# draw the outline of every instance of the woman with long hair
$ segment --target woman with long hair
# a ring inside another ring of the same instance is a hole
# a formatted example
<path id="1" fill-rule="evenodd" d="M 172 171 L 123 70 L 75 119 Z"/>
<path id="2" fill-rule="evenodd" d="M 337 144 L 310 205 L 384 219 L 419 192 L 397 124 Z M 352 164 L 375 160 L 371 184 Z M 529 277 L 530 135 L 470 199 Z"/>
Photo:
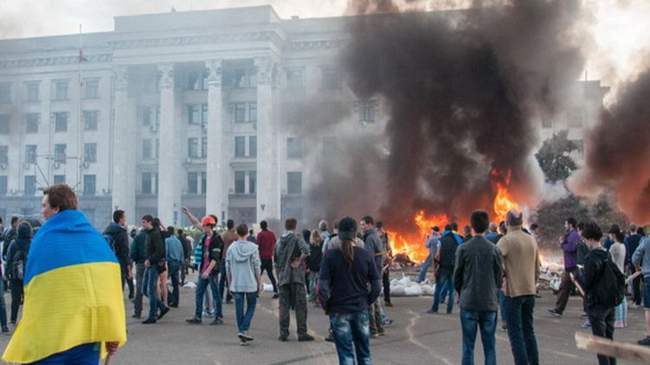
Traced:
<path id="1" fill-rule="evenodd" d="M 380 277 L 372 255 L 362 247 L 358 247 L 355 243 L 357 228 L 356 220 L 346 216 L 339 223 L 339 235 L 334 238 L 330 249 L 326 251 L 321 265 L 319 289 L 319 299 L 330 319 L 330 327 L 333 333 L 340 364 L 372 364 L 369 343 L 369 322 L 368 307 L 377 300 L 381 289 Z"/>

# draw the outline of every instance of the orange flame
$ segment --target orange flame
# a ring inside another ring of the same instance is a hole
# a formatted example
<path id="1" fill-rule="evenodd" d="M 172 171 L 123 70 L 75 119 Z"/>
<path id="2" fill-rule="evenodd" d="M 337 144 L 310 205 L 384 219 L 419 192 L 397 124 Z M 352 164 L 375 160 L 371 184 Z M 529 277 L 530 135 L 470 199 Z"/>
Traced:
<path id="1" fill-rule="evenodd" d="M 429 250 L 425 245 L 425 239 L 430 233 L 432 227 L 437 226 L 442 227 L 449 221 L 445 214 L 432 215 L 427 217 L 422 209 L 413 216 L 413 222 L 417 228 L 411 231 L 405 231 L 387 230 L 390 244 L 394 255 L 399 254 L 406 254 L 412 261 L 419 262 L 424 261 L 429 254 Z"/>
<path id="2" fill-rule="evenodd" d="M 504 221 L 509 210 L 515 209 L 519 209 L 519 204 L 513 199 L 509 189 L 511 178 L 511 170 L 508 170 L 505 174 L 505 176 L 501 176 L 496 170 L 492 170 L 490 174 L 492 176 L 497 192 L 493 204 L 493 210 L 495 214 L 494 222 Z"/>

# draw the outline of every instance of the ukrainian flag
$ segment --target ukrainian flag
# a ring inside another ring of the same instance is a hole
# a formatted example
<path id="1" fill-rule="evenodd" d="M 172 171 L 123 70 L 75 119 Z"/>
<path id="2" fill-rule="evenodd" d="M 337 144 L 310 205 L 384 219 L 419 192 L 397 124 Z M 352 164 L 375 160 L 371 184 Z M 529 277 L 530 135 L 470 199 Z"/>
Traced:
<path id="1" fill-rule="evenodd" d="M 2 357 L 4 361 L 12 363 L 31 363 L 84 344 L 101 343 L 102 357 L 106 356 L 104 342 L 119 342 L 122 346 L 126 341 L 126 326 L 120 268 L 118 261 L 101 234 L 90 225 L 83 213 L 78 210 L 65 210 L 51 217 L 39 230 L 32 241 L 26 264 L 24 283 L 24 303 L 23 316 Z"/>

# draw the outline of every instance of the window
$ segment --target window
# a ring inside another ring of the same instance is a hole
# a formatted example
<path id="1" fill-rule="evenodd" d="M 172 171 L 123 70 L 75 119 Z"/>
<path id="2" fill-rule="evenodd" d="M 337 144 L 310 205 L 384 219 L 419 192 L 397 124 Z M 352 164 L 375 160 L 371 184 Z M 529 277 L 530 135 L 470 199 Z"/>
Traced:
<path id="1" fill-rule="evenodd" d="M 144 194 L 152 194 L 153 192 L 153 180 L 154 174 L 150 172 L 143 172 L 142 175 L 141 188 L 141 192 Z"/>
<path id="2" fill-rule="evenodd" d="M 249 178 L 249 193 L 251 194 L 255 194 L 256 192 L 256 171 L 250 171 L 248 172 Z"/>
<path id="3" fill-rule="evenodd" d="M 8 177 L 6 176 L 0 176 L 0 194 L 2 195 L 6 195 L 8 191 Z"/>
<path id="4" fill-rule="evenodd" d="M 188 193 L 191 194 L 198 194 L 198 173 L 196 172 L 189 172 L 188 175 Z"/>
<path id="5" fill-rule="evenodd" d="M 288 172 L 287 175 L 287 190 L 288 194 L 301 194 L 302 192 L 302 172 Z"/>
<path id="6" fill-rule="evenodd" d="M 0 145 L 0 164 L 8 165 L 6 164 L 8 164 L 9 157 L 8 159 L 8 146 L 6 145 Z"/>
<path id="7" fill-rule="evenodd" d="M 68 81 L 66 80 L 56 80 L 58 81 L 54 81 L 53 100 L 64 100 L 68 99 Z"/>
<path id="8" fill-rule="evenodd" d="M 249 136 L 249 157 L 257 157 L 257 137 L 255 136 Z"/>
<path id="9" fill-rule="evenodd" d="M 238 194 L 245 194 L 245 184 L 246 172 L 244 171 L 235 171 L 235 193 Z"/>
<path id="10" fill-rule="evenodd" d="M 96 191 L 96 176 L 94 175 L 84 175 L 83 178 L 83 194 L 86 195 L 95 195 Z"/>
<path id="11" fill-rule="evenodd" d="M 66 180 L 65 175 L 54 175 L 54 181 L 53 179 L 54 184 L 62 184 L 66 182 Z"/>
<path id="12" fill-rule="evenodd" d="M 148 106 L 142 107 L 142 124 L 145 126 L 159 125 L 159 121 L 160 111 L 159 106 Z"/>
<path id="13" fill-rule="evenodd" d="M 199 142 L 198 138 L 188 138 L 188 157 L 194 159 L 199 158 Z"/>
<path id="14" fill-rule="evenodd" d="M 340 85 L 339 77 L 338 72 L 336 68 L 330 67 L 324 67 L 322 70 L 322 82 L 321 87 L 325 90 L 334 90 L 339 89 Z"/>
<path id="15" fill-rule="evenodd" d="M 25 148 L 25 163 L 31 164 L 35 164 L 37 161 L 37 145 L 26 145 Z"/>
<path id="16" fill-rule="evenodd" d="M 84 161 L 86 162 L 93 163 L 97 162 L 97 144 L 95 143 L 85 143 L 84 146 Z"/>
<path id="17" fill-rule="evenodd" d="M 236 69 L 230 71 L 226 77 L 228 85 L 229 84 L 234 88 L 252 88 L 256 87 L 257 83 L 256 78 L 256 71 L 253 69 Z"/>
<path id="18" fill-rule="evenodd" d="M 201 157 L 202 159 L 206 159 L 207 158 L 207 154 L 208 140 L 207 136 L 203 136 L 201 139 Z"/>
<path id="19" fill-rule="evenodd" d="M 24 195 L 27 196 L 33 196 L 36 192 L 36 176 L 34 175 L 25 175 L 24 178 Z"/>
<path id="20" fill-rule="evenodd" d="M 0 83 L 0 104 L 10 104 L 11 102 L 11 83 L 5 83 L 7 82 L 3 83 Z"/>
<path id="21" fill-rule="evenodd" d="M 542 128 L 546 129 L 550 129 L 553 128 L 553 120 L 549 118 L 544 117 L 542 120 Z"/>
<path id="22" fill-rule="evenodd" d="M 0 114 L 0 134 L 4 135 L 8 135 L 10 131 L 10 115 L 6 114 Z"/>
<path id="23" fill-rule="evenodd" d="M 159 158 L 159 154 L 160 140 L 157 138 L 156 137 L 155 144 L 155 159 L 157 159 Z"/>
<path id="24" fill-rule="evenodd" d="M 83 111 L 84 129 L 84 130 L 89 131 L 96 131 L 98 128 L 98 116 L 99 112 L 97 111 Z"/>
<path id="25" fill-rule="evenodd" d="M 359 116 L 359 121 L 363 123 L 374 123 L 376 118 L 376 114 L 377 102 L 374 100 L 366 100 L 358 102 Z"/>
<path id="26" fill-rule="evenodd" d="M 257 120 L 257 107 L 256 103 L 249 103 L 248 105 L 249 117 L 248 121 L 252 122 L 256 122 Z"/>
<path id="27" fill-rule="evenodd" d="M 194 105 L 188 105 L 188 120 L 189 124 L 199 124 L 200 122 L 200 114 L 201 112 L 200 105 L 196 104 Z"/>
<path id="28" fill-rule="evenodd" d="M 55 128 L 55 132 L 66 132 L 67 130 L 68 114 L 67 112 L 56 112 L 52 114 L 54 114 Z"/>
<path id="29" fill-rule="evenodd" d="M 201 172 L 201 194 L 205 195 L 207 191 L 207 173 L 205 172 Z"/>
<path id="30" fill-rule="evenodd" d="M 208 118 L 208 104 L 201 104 L 201 125 L 205 127 L 207 126 Z"/>
<path id="31" fill-rule="evenodd" d="M 99 79 L 86 79 L 84 83 L 84 98 L 89 99 L 95 99 L 99 98 Z"/>
<path id="32" fill-rule="evenodd" d="M 66 144 L 55 144 L 55 146 L 54 161 L 58 163 L 65 163 L 66 161 Z"/>
<path id="33" fill-rule="evenodd" d="M 291 89 L 300 89 L 304 88 L 304 68 L 297 68 L 288 70 L 286 75 L 287 79 L 287 87 Z"/>
<path id="34" fill-rule="evenodd" d="M 302 139 L 293 137 L 288 137 L 287 140 L 287 158 L 292 159 L 298 158 L 302 158 L 303 156 L 303 144 Z"/>
<path id="35" fill-rule="evenodd" d="M 245 150 L 246 146 L 245 145 L 245 137 L 241 136 L 236 136 L 235 139 L 235 157 L 245 157 Z"/>
<path id="36" fill-rule="evenodd" d="M 242 123 L 246 122 L 246 104 L 244 103 L 238 103 L 234 104 L 234 122 L 237 123 Z"/>
<path id="37" fill-rule="evenodd" d="M 26 133 L 31 133 L 29 134 L 38 133 L 39 126 L 40 122 L 40 114 L 38 113 L 26 113 L 25 116 Z"/>
<path id="38" fill-rule="evenodd" d="M 40 89 L 40 83 L 38 82 L 29 82 L 25 84 L 25 91 L 26 101 L 29 102 L 38 102 L 40 98 L 40 92 L 39 87 Z"/>
<path id="39" fill-rule="evenodd" d="M 580 108 L 575 108 L 571 110 L 570 110 L 567 114 L 568 121 L 567 122 L 569 128 L 579 128 L 583 127 L 584 123 L 586 120 L 586 111 Z"/>
<path id="40" fill-rule="evenodd" d="M 153 149 L 152 140 L 150 139 L 143 139 L 142 142 L 142 159 L 145 160 L 152 160 L 153 158 Z"/>
<path id="41" fill-rule="evenodd" d="M 208 83 L 207 82 L 207 74 L 203 72 L 190 72 L 188 76 L 187 90 L 207 90 Z"/>

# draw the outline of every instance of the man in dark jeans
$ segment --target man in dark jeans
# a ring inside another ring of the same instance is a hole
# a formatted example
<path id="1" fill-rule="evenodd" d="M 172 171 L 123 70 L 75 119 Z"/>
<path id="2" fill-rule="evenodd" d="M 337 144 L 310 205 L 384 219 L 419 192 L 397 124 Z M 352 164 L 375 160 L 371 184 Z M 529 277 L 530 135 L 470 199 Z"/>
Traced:
<path id="1" fill-rule="evenodd" d="M 228 285 L 227 280 L 227 276 L 225 266 L 225 259 L 227 251 L 230 245 L 238 239 L 234 226 L 234 221 L 231 219 L 229 219 L 226 224 L 227 230 L 221 234 L 221 238 L 224 244 L 223 249 L 223 258 L 220 264 L 219 294 L 220 294 L 219 300 L 223 300 L 222 299 L 225 290 L 226 298 L 226 304 L 232 303 L 233 296 L 228 286 L 227 290 L 225 289 Z"/>
<path id="2" fill-rule="evenodd" d="M 181 243 L 175 234 L 175 230 L 173 226 L 168 226 L 167 229 L 169 237 L 165 239 L 165 246 L 167 263 L 168 265 L 169 277 L 172 283 L 172 291 L 168 298 L 168 305 L 171 307 L 178 307 L 179 303 L 179 272 L 184 259 L 184 255 L 183 248 Z"/>
<path id="3" fill-rule="evenodd" d="M 144 263 L 146 259 L 146 253 L 145 246 L 146 248 L 147 234 L 143 228 L 135 237 L 130 248 L 130 257 L 136 268 L 136 290 L 134 302 L 134 313 L 132 317 L 137 319 L 141 318 L 143 298 L 143 288 L 145 267 Z"/>
<path id="4" fill-rule="evenodd" d="M 141 324 L 154 324 L 166 314 L 169 310 L 160 299 L 158 292 L 159 274 L 164 271 L 165 250 L 160 231 L 160 227 L 154 222 L 154 218 L 150 215 L 145 215 L 142 219 L 142 223 L 143 227 L 147 233 L 147 243 L 145 246 L 146 250 L 145 271 L 146 291 L 149 302 L 149 313 L 148 318 Z"/>
<path id="5" fill-rule="evenodd" d="M 626 265 L 628 268 L 628 274 L 632 275 L 635 271 L 635 268 L 631 261 L 633 255 L 640 243 L 645 233 L 643 229 L 633 224 L 629 226 L 630 234 L 625 238 L 624 242 L 626 249 Z M 634 304 L 641 307 L 642 301 L 641 288 L 642 278 L 642 274 L 632 281 L 632 296 Z"/>
<path id="6" fill-rule="evenodd" d="M 439 304 L 443 298 L 443 290 L 449 287 L 447 302 L 447 314 L 452 313 L 454 301 L 453 287 L 453 277 L 456 251 L 460 242 L 455 237 L 450 229 L 445 231 L 440 239 L 440 245 L 434 257 L 434 270 L 436 273 L 436 285 L 432 307 L 427 313 L 437 313 Z"/>
<path id="7" fill-rule="evenodd" d="M 508 227 L 507 234 L 499 240 L 497 245 L 502 255 L 506 283 L 504 293 L 503 310 L 515 365 L 539 365 L 539 360 L 538 348 L 533 325 L 533 315 L 535 302 L 536 286 L 540 264 L 538 247 L 534 237 L 522 231 L 523 216 L 521 212 L 515 210 L 508 212 L 506 220 Z"/>
<path id="8" fill-rule="evenodd" d="M 577 230 L 577 223 L 576 219 L 571 217 L 565 221 L 565 226 L 567 233 L 560 240 L 561 245 L 564 255 L 564 260 L 565 270 L 563 274 L 557 299 L 555 308 L 548 310 L 549 314 L 556 317 L 562 316 L 568 302 L 570 294 L 574 290 L 575 286 L 571 278 L 571 274 L 576 275 L 577 270 L 576 257 L 577 246 L 580 240 L 580 236 Z"/>
<path id="9" fill-rule="evenodd" d="M 456 261 L 453 279 L 455 290 L 459 293 L 461 312 L 460 316 L 463 336 L 463 365 L 474 365 L 474 351 L 477 329 L 480 329 L 485 361 L 485 365 L 496 365 L 495 337 L 498 305 L 497 290 L 502 286 L 502 267 L 501 256 L 497 247 L 491 242 L 484 238 L 484 234 L 489 225 L 489 216 L 487 212 L 478 210 L 472 213 L 470 220 L 474 233 L 473 238 L 459 247 L 456 253 Z"/>
<path id="10" fill-rule="evenodd" d="M 261 271 L 262 273 L 266 272 L 273 287 L 274 294 L 272 298 L 276 299 L 279 297 L 277 283 L 273 271 L 273 258 L 276 242 L 276 238 L 273 232 L 268 229 L 268 224 L 265 220 L 260 222 L 261 232 L 257 233 L 256 241 L 259 250 L 261 262 Z"/>
<path id="11" fill-rule="evenodd" d="M 603 304 L 602 296 L 596 293 L 602 293 L 603 289 L 597 290 L 604 282 L 602 279 L 605 266 L 610 258 L 609 254 L 601 244 L 602 232 L 599 226 L 593 222 L 586 223 L 582 234 L 587 244 L 591 250 L 585 261 L 584 273 L 581 282 L 587 298 L 588 313 L 593 335 L 613 340 L 615 313 L 615 306 L 612 306 Z M 598 361 L 599 365 L 616 365 L 616 358 L 602 355 L 598 355 Z"/>

